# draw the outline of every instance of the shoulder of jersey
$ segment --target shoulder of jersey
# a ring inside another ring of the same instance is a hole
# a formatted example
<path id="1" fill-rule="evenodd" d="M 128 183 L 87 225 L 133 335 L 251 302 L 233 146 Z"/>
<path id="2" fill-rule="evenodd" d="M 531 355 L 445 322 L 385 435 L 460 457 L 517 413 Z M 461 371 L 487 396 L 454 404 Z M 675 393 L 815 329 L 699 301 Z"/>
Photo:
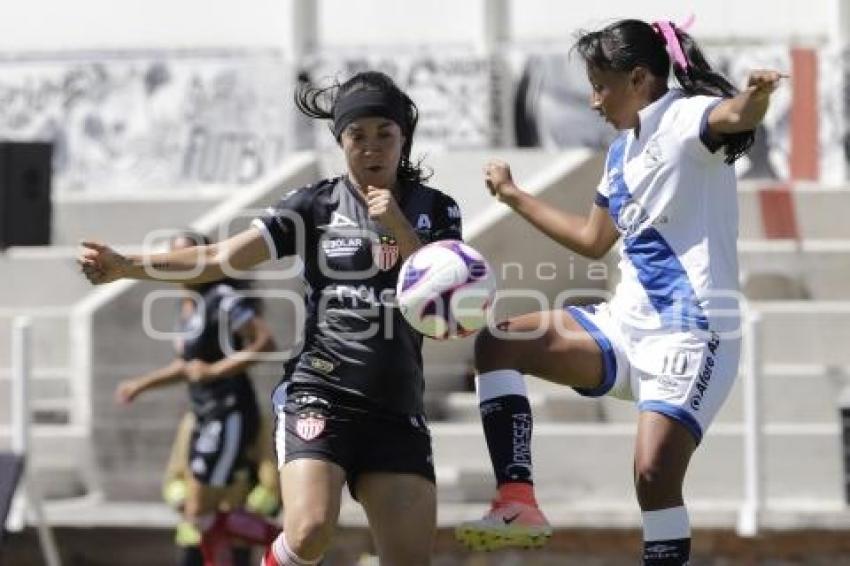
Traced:
<path id="1" fill-rule="evenodd" d="M 436 197 L 448 201 L 455 201 L 452 197 L 445 192 L 439 189 L 426 185 L 420 183 L 416 185 L 418 189 L 427 192 L 434 193 Z"/>
<path id="2" fill-rule="evenodd" d="M 339 179 L 339 177 L 331 178 L 323 179 L 313 184 L 309 184 L 299 188 L 291 190 L 283 195 L 281 200 L 285 201 L 297 197 L 304 198 L 314 196 L 321 191 L 333 188 Z"/>

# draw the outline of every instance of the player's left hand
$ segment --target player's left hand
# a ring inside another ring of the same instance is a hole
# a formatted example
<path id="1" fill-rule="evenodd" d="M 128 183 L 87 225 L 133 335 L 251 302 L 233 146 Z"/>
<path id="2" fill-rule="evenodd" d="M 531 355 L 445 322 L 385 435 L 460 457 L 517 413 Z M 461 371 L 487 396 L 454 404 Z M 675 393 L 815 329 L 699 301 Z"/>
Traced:
<path id="1" fill-rule="evenodd" d="M 759 96 L 769 96 L 779 85 L 781 79 L 790 77 L 789 75 L 776 70 L 758 69 L 750 72 L 747 82 L 747 88 L 753 90 L 754 95 Z"/>
<path id="2" fill-rule="evenodd" d="M 196 383 L 201 382 L 214 376 L 212 369 L 212 365 L 200 360 L 195 359 L 186 363 L 184 367 L 184 373 L 187 380 L 191 383 Z"/>
<path id="3" fill-rule="evenodd" d="M 391 190 L 372 186 L 368 186 L 366 196 L 369 217 L 388 227 L 396 226 L 404 217 Z"/>

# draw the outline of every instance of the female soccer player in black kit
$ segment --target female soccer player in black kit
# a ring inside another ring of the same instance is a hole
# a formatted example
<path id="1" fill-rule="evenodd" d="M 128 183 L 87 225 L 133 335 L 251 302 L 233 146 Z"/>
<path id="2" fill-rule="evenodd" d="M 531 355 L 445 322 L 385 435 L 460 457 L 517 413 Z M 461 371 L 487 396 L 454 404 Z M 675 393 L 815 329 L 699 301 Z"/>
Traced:
<path id="1" fill-rule="evenodd" d="M 383 73 L 365 72 L 326 90 L 303 84 L 296 101 L 300 110 L 313 119 L 331 120 L 333 134 L 344 152 L 348 173 L 291 192 L 243 232 L 216 244 L 195 249 L 143 256 L 122 255 L 102 244 L 86 241 L 79 262 L 85 275 L 96 285 L 122 278 L 165 279 L 169 272 L 197 269 L 200 273 L 190 280 L 200 282 L 219 278 L 227 267 L 241 271 L 273 258 L 298 254 L 304 262 L 304 278 L 307 283 L 305 344 L 301 354 L 286 364 L 284 378 L 273 396 L 277 420 L 276 439 L 284 505 L 284 531 L 269 548 L 263 561 L 266 566 L 319 564 L 328 546 L 338 517 L 342 488 L 346 483 L 367 514 L 379 558 L 384 565 L 413 566 L 429 564 L 436 519 L 436 501 L 430 437 L 423 416 L 422 337 L 409 327 L 392 301 L 401 261 L 430 240 L 461 238 L 460 213 L 453 199 L 422 184 L 422 170 L 409 158 L 418 115 L 414 102 Z"/>
<path id="2" fill-rule="evenodd" d="M 180 302 L 176 320 L 179 336 L 175 342 L 177 357 L 167 366 L 120 383 L 115 394 L 118 403 L 129 404 L 146 391 L 177 383 L 187 382 L 194 420 L 188 456 L 187 490 L 183 510 L 187 520 L 198 523 L 211 522 L 223 504 L 232 504 L 234 499 L 243 504 L 248 493 L 237 495 L 231 488 L 239 476 L 252 474 L 255 464 L 247 454 L 256 441 L 259 427 L 259 411 L 254 388 L 245 370 L 255 361 L 245 354 L 271 350 L 274 346 L 270 330 L 260 315 L 257 301 L 241 293 L 246 283 L 231 278 L 194 285 L 185 285 L 187 294 Z M 181 566 L 201 565 L 201 551 L 211 563 L 215 554 L 223 554 L 219 562 L 227 561 L 237 566 L 250 564 L 250 549 L 244 546 L 232 549 L 226 540 L 219 549 L 213 548 L 215 541 L 201 539 L 201 548 L 186 548 L 180 559 Z M 205 236 L 187 232 L 172 239 L 171 250 L 179 250 L 211 242 Z M 228 342 L 223 344 L 220 336 L 225 336 Z M 239 354 L 228 355 L 231 350 Z"/>

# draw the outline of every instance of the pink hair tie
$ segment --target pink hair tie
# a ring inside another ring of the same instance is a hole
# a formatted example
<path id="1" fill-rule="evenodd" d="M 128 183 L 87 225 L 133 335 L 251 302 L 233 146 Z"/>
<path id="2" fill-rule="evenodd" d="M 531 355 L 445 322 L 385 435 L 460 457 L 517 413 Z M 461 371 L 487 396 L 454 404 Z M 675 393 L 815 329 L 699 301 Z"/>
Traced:
<path id="1" fill-rule="evenodd" d="M 683 71 L 687 71 L 689 67 L 689 63 L 683 51 L 672 22 L 664 21 L 655 21 L 652 25 L 655 30 L 664 38 L 668 53 L 673 61 L 680 66 Z M 688 23 L 692 23 L 692 18 Z"/>

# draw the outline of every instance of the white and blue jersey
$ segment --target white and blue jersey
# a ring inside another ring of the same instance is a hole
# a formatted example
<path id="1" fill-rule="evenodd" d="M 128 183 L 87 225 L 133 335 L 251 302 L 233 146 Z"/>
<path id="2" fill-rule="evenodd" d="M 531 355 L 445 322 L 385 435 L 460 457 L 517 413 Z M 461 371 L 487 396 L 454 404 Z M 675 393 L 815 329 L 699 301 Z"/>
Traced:
<path id="1" fill-rule="evenodd" d="M 596 391 L 581 391 L 593 395 L 609 394 L 637 400 L 640 409 L 661 412 L 682 422 L 699 441 L 731 388 L 737 373 L 740 344 L 740 321 L 737 249 L 738 216 L 735 172 L 706 134 L 708 113 L 722 99 L 705 96 L 686 97 L 681 90 L 673 89 L 639 112 L 639 128 L 623 133 L 611 144 L 595 204 L 607 208 L 621 236 L 619 246 L 621 279 L 609 304 L 587 309 L 569 308 L 576 320 L 596 338 L 606 361 L 606 380 Z"/>
<path id="2" fill-rule="evenodd" d="M 682 91 L 675 89 L 640 111 L 640 135 L 630 131 L 619 136 L 611 145 L 596 200 L 597 204 L 607 207 L 621 235 L 619 247 L 621 279 L 611 305 L 613 312 L 634 327 L 647 329 L 668 328 L 692 328 L 722 330 L 739 325 L 734 311 L 726 313 L 738 291 L 738 269 L 736 243 L 738 231 L 738 211 L 734 168 L 723 163 L 724 154 L 711 146 L 705 135 L 708 113 L 721 99 L 706 96 L 684 97 Z"/>

